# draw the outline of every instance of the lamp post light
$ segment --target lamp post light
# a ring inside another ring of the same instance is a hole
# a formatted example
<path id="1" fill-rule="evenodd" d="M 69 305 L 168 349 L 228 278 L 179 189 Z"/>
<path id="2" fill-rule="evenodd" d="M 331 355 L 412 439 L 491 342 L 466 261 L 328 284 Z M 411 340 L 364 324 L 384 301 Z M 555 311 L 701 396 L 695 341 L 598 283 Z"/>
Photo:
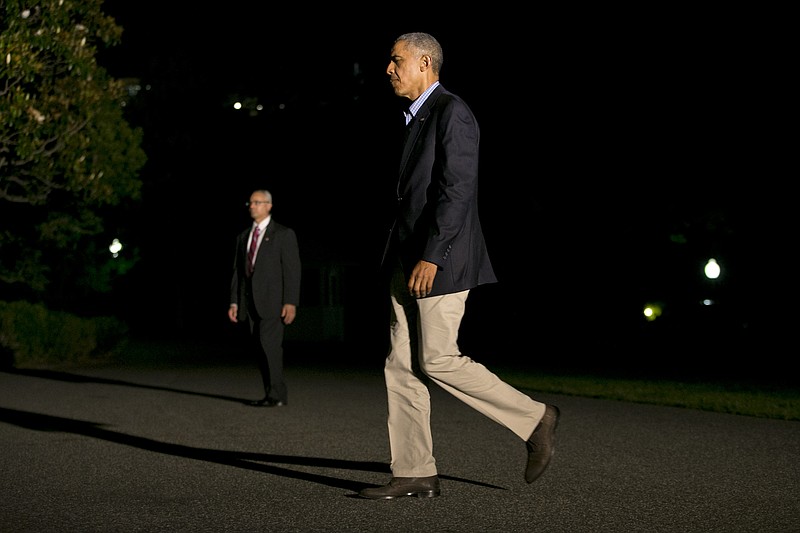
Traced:
<path id="1" fill-rule="evenodd" d="M 113 258 L 117 258 L 119 254 L 119 253 L 123 247 L 121 241 L 120 243 L 119 239 L 115 238 L 112 242 L 108 249 L 112 255 Z"/>
<path id="2" fill-rule="evenodd" d="M 715 258 L 709 258 L 704 267 L 704 273 L 707 279 L 711 280 L 713 287 L 714 281 L 718 279 L 721 273 L 721 267 Z M 709 306 L 715 303 L 712 298 L 704 298 L 702 302 L 704 306 Z"/>
<path id="3" fill-rule="evenodd" d="M 704 268 L 704 272 L 706 277 L 713 280 L 719 278 L 721 271 L 721 267 L 717 262 L 715 258 L 710 258 L 707 262 Z"/>

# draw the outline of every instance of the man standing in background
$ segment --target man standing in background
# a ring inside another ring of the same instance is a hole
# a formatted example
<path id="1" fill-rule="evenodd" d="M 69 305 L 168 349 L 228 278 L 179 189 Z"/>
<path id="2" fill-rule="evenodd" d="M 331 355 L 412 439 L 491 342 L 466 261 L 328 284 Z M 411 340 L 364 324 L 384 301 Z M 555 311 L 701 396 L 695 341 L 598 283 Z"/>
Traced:
<path id="1" fill-rule="evenodd" d="M 267 189 L 253 191 L 247 204 L 253 222 L 251 227 L 239 234 L 236 240 L 228 316 L 231 322 L 248 321 L 251 341 L 248 345 L 253 350 L 261 372 L 265 394 L 264 398 L 248 403 L 253 406 L 279 407 L 288 405 L 288 392 L 284 377 L 283 358 L 284 327 L 294 321 L 299 303 L 301 272 L 301 263 L 297 238 L 294 230 L 273 220 L 271 215 L 272 195 Z"/>

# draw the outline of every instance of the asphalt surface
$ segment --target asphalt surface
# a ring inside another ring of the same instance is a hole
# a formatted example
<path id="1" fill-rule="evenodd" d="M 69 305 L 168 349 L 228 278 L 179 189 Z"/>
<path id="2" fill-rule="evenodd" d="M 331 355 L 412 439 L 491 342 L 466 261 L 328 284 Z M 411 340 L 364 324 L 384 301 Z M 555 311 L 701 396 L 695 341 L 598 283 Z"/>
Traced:
<path id="1" fill-rule="evenodd" d="M 287 363 L 290 403 L 284 408 L 253 408 L 243 402 L 262 396 L 257 369 L 243 361 L 211 362 L 162 359 L 59 370 L 17 370 L 0 372 L 0 532 L 309 532 L 313 531 L 394 532 L 800 532 L 800 423 L 614 401 L 529 392 L 536 399 L 558 405 L 561 411 L 556 454 L 547 472 L 531 486 L 524 482 L 525 446 L 517 437 L 434 386 L 432 424 L 442 491 L 440 498 L 370 501 L 355 496 L 360 488 L 384 484 L 389 478 L 386 403 L 380 360 L 372 368 L 327 361 L 323 352 L 310 364 Z"/>

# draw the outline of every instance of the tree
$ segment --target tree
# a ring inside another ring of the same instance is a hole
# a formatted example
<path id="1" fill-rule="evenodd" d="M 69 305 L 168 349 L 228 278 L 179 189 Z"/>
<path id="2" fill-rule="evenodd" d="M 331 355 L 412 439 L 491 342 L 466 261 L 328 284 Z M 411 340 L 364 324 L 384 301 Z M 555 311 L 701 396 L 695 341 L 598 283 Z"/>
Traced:
<path id="1" fill-rule="evenodd" d="M 126 268 L 107 268 L 112 256 L 97 244 L 102 235 L 109 244 L 114 235 L 103 235 L 116 230 L 113 219 L 117 206 L 139 200 L 141 185 L 139 172 L 146 162 L 141 130 L 132 128 L 123 117 L 126 89 L 121 81 L 113 79 L 96 61 L 97 48 L 119 45 L 123 29 L 101 11 L 102 0 L 60 0 L 38 1 L 0 0 L 0 249 L 0 286 L 46 299 L 55 285 L 62 299 L 108 289 L 110 280 L 98 278 L 98 273 L 108 277 Z"/>

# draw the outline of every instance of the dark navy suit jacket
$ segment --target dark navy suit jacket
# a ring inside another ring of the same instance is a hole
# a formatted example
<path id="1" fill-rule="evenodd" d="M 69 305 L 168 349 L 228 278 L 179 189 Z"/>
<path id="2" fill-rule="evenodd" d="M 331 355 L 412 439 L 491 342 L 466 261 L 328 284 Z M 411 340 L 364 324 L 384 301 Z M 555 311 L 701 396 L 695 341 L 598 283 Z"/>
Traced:
<path id="1" fill-rule="evenodd" d="M 277 223 L 273 217 L 267 227 L 258 250 L 251 282 L 254 303 L 258 317 L 265 319 L 279 318 L 284 303 L 299 305 L 301 278 L 301 263 L 297 238 L 293 229 Z M 250 312 L 246 295 L 249 283 L 246 277 L 247 252 L 249 245 L 250 227 L 237 236 L 231 290 L 231 303 L 238 304 L 237 317 L 240 321 L 246 320 Z"/>
<path id="2" fill-rule="evenodd" d="M 396 191 L 396 214 L 385 249 L 383 265 L 399 259 L 407 278 L 417 261 L 422 259 L 436 264 L 438 269 L 430 296 L 454 293 L 497 281 L 488 253 L 478 213 L 479 126 L 471 110 L 462 99 L 446 90 L 440 84 L 429 96 L 408 126 L 402 154 Z"/>

